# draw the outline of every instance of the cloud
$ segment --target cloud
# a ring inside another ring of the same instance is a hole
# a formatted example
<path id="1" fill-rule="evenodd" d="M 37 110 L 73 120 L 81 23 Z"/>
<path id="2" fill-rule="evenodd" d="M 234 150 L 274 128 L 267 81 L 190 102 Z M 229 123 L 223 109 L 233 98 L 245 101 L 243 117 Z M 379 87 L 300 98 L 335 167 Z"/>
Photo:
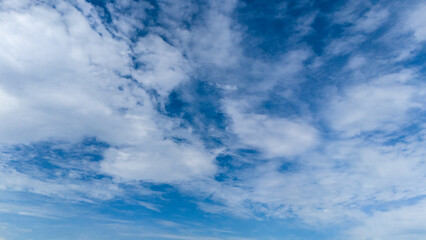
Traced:
<path id="1" fill-rule="evenodd" d="M 139 40 L 134 49 L 134 53 L 137 61 L 141 66 L 139 70 L 134 72 L 134 77 L 140 82 L 147 86 L 157 90 L 161 95 L 166 96 L 170 93 L 171 90 L 183 82 L 188 81 L 191 69 L 187 60 L 185 59 L 180 51 L 166 42 L 158 36 L 150 35 Z"/>
<path id="2" fill-rule="evenodd" d="M 43 207 L 29 206 L 24 206 L 22 203 L 18 205 L 16 204 L 8 204 L 0 203 L 0 212 L 3 213 L 15 213 L 22 216 L 28 216 L 40 218 L 57 219 L 59 214 Z"/>
<path id="3" fill-rule="evenodd" d="M 415 81 L 415 77 L 414 72 L 407 70 L 402 72 L 385 75 L 370 82 L 361 84 L 347 88 L 341 96 L 335 97 L 325 111 L 328 119 L 332 127 L 337 130 L 342 132 L 346 136 L 353 136 L 365 132 L 378 130 L 381 131 L 390 131 L 395 130 L 408 119 L 407 112 L 421 106 L 421 103 L 417 102 L 418 98 L 417 95 L 423 91 L 418 91 L 419 87 L 410 83 L 410 81 Z"/>
<path id="4" fill-rule="evenodd" d="M 372 231 L 362 232 L 368 228 L 369 219 L 374 219 L 375 210 L 378 214 L 389 205 L 401 211 L 410 204 L 410 199 L 423 198 L 426 190 L 421 184 L 424 178 L 423 173 L 425 166 L 423 160 L 425 140 L 424 130 L 416 135 L 407 137 L 395 145 L 384 145 L 380 142 L 371 141 L 360 139 L 326 141 L 321 151 L 311 151 L 299 156 L 299 160 L 290 164 L 284 161 L 271 161 L 248 168 L 238 170 L 238 179 L 209 187 L 203 186 L 198 191 L 212 192 L 211 197 L 218 204 L 199 204 L 203 210 L 214 213 L 229 213 L 250 218 L 264 216 L 283 219 L 296 218 L 312 226 L 338 226 L 348 229 L 356 229 L 357 234 L 362 234 L 370 236 L 380 236 L 386 232 L 378 233 Z M 394 214 L 388 221 L 398 221 L 398 214 Z M 401 231 L 409 230 L 409 223 L 406 227 L 400 227 Z M 351 233 L 355 240 L 358 235 Z M 372 229 L 381 222 L 377 221 Z"/>
<path id="5" fill-rule="evenodd" d="M 358 45 L 364 41 L 365 41 L 365 37 L 361 35 L 355 35 L 353 36 L 346 36 L 332 40 L 326 48 L 325 51 L 328 54 L 337 56 L 341 55 L 345 55 L 357 49 Z"/>
<path id="6" fill-rule="evenodd" d="M 277 222 L 294 221 L 297 227 L 314 231 L 330 225 L 333 233 L 342 233 L 343 239 L 420 239 L 424 234 L 419 222 L 423 222 L 425 187 L 425 143 L 424 118 L 426 89 L 422 79 L 421 54 L 425 37 L 423 20 L 424 4 L 403 6 L 395 2 L 375 4 L 369 1 L 349 1 L 316 9 L 315 4 L 285 5 L 285 15 L 262 16 L 276 24 L 262 25 L 271 36 L 255 36 L 266 32 L 251 29 L 253 22 L 242 17 L 247 10 L 256 13 L 264 11 L 236 1 L 208 1 L 203 4 L 186 1 L 110 1 L 103 5 L 97 1 L 96 6 L 84 1 L 5 1 L 0 3 L 0 134 L 0 191 L 21 193 L 67 202 L 112 204 L 116 215 L 129 211 L 129 205 L 117 207 L 121 200 L 147 212 L 148 219 L 158 213 L 171 219 L 161 223 L 170 225 L 187 218 L 193 221 L 199 215 L 211 219 L 207 211 L 230 220 L 229 214 L 244 218 Z M 20 208 L 5 201 L 0 207 L 2 213 L 39 217 L 59 217 L 29 204 Z M 171 233 L 163 232 L 145 237 L 184 239 L 200 239 L 202 235 L 188 228 Z M 145 186 L 161 189 L 163 203 L 151 201 L 155 192 Z M 217 234 L 207 239 L 228 239 Z M 130 232 L 138 232 L 135 226 L 129 225 Z M 140 202 L 134 195 L 145 195 Z"/>
<path id="7" fill-rule="evenodd" d="M 367 33 L 370 33 L 376 30 L 386 21 L 389 16 L 389 11 L 381 6 L 375 6 L 374 8 L 370 10 L 361 17 L 355 24 L 355 30 L 360 31 Z"/>
<path id="8" fill-rule="evenodd" d="M 361 56 L 352 56 L 349 60 L 346 66 L 346 68 L 353 70 L 359 69 L 360 67 L 366 63 L 366 61 L 365 57 Z"/>
<path id="9" fill-rule="evenodd" d="M 54 4 L 55 8 L 42 2 L 15 5 L 7 1 L 1 3 L 2 9 L 9 9 L 0 13 L 0 33 L 5 36 L 0 41 L 1 52 L 0 56 L 1 74 L 4 78 L 0 85 L 0 97 L 4 103 L 0 108 L 0 117 L 2 121 L 0 128 L 0 143 L 8 147 L 18 144 L 28 145 L 43 141 L 60 141 L 76 143 L 87 137 L 93 137 L 112 145 L 105 153 L 105 160 L 99 165 L 104 172 L 122 179 L 151 181 L 155 182 L 188 181 L 194 177 L 201 178 L 215 174 L 214 154 L 206 151 L 188 131 L 178 129 L 179 123 L 160 115 L 153 105 L 151 97 L 145 89 L 154 88 L 161 94 L 166 94 L 183 81 L 187 80 L 188 67 L 180 51 L 164 41 L 158 36 L 151 35 L 140 39 L 132 52 L 126 41 L 115 37 L 102 25 L 92 26 L 88 18 L 95 22 L 102 22 L 93 10 L 90 4 L 79 2 L 84 8 L 83 13 L 69 3 L 60 1 Z M 17 171 L 13 166 L 3 166 L 1 174 L 7 180 L 3 182 L 3 189 L 32 192 L 46 195 L 77 199 L 79 194 L 98 199 L 110 199 L 117 195 L 120 191 L 116 185 L 107 182 L 92 180 L 88 184 L 69 178 L 48 180 Z M 144 69 L 132 70 L 132 54 L 144 65 Z M 177 136 L 187 140 L 187 144 L 179 144 L 169 139 Z M 133 83 L 129 77 L 132 73 L 134 79 L 140 80 L 143 86 Z"/>
<path id="10" fill-rule="evenodd" d="M 414 7 L 410 12 L 409 10 L 409 15 L 407 20 L 406 23 L 407 28 L 412 31 L 414 36 L 416 40 L 421 42 L 426 40 L 426 25 L 424 19 L 424 15 L 426 11 L 426 4 L 418 4 L 418 5 Z"/>
<path id="11" fill-rule="evenodd" d="M 392 240 L 405 239 L 423 239 L 426 233 L 422 224 L 425 220 L 426 205 L 424 200 L 417 201 L 418 202 L 394 209 L 382 211 L 375 211 L 365 219 L 362 225 L 350 230 L 345 234 L 349 235 L 348 239 L 388 239 Z"/>
<path id="12" fill-rule="evenodd" d="M 252 147 L 257 148 L 263 152 L 265 156 L 272 157 L 279 157 L 290 156 L 302 153 L 307 150 L 315 146 L 318 140 L 318 131 L 308 123 L 300 119 L 291 120 L 283 118 L 270 117 L 266 115 L 245 112 L 245 109 L 234 102 L 223 102 L 227 112 L 230 116 L 232 120 L 232 130 L 239 138 L 242 143 Z"/>
<path id="13" fill-rule="evenodd" d="M 167 239 L 171 239 L 188 240 L 198 240 L 196 239 L 205 240 L 218 240 L 222 238 L 211 237 L 205 236 L 190 236 L 184 235 L 166 234 L 151 234 L 146 236 L 151 237 Z"/>
<path id="14" fill-rule="evenodd" d="M 101 15 L 106 15 L 107 13 L 110 18 L 111 23 L 108 24 L 109 30 L 114 32 L 118 36 L 122 37 L 123 39 L 130 38 L 137 34 L 138 31 L 144 30 L 148 27 L 144 22 L 148 17 L 147 11 L 152 10 L 154 7 L 150 3 L 143 1 L 132 1 L 124 0 L 126 1 L 114 2 L 105 2 L 105 9 L 101 9 Z M 83 3 L 84 5 L 85 1 L 79 1 Z M 92 7 L 91 9 L 93 12 L 94 10 Z"/>
<path id="15" fill-rule="evenodd" d="M 205 5 L 188 5 L 188 3 L 180 1 L 173 1 L 173 3 L 166 1 L 161 1 L 162 6 L 169 15 L 165 18 L 169 24 L 171 29 L 168 32 L 174 33 L 174 40 L 182 49 L 188 57 L 191 63 L 195 67 L 205 67 L 230 68 L 238 66 L 240 59 L 242 55 L 240 47 L 241 36 L 237 25 L 231 17 L 238 1 L 231 1 L 207 1 Z M 179 26 L 174 26 L 176 22 L 192 23 L 190 28 Z M 186 14 L 183 14 L 181 8 L 185 9 Z"/>
<path id="16" fill-rule="evenodd" d="M 142 201 L 138 201 L 137 203 L 142 206 L 153 211 L 160 212 L 162 211 L 159 208 L 159 207 L 154 204 L 147 202 Z"/>
<path id="17" fill-rule="evenodd" d="M 318 13 L 316 10 L 315 12 L 309 13 L 297 19 L 296 25 L 295 26 L 295 30 L 298 34 L 297 35 L 298 37 L 302 37 L 312 33 L 313 30 L 312 25 L 318 15 Z"/>
<path id="18" fill-rule="evenodd" d="M 150 182 L 167 183 L 174 183 L 184 181 L 188 181 L 194 178 L 201 178 L 211 176 L 215 173 L 214 155 L 206 153 L 200 147 L 196 148 L 191 146 L 186 146 L 183 144 L 177 144 L 170 140 L 160 141 L 151 141 L 145 144 L 137 145 L 132 147 L 117 149 L 108 149 L 104 155 L 105 159 L 101 164 L 102 171 L 116 177 L 126 180 L 142 180 Z"/>
<path id="19" fill-rule="evenodd" d="M 238 62 L 240 55 L 238 45 L 240 38 L 238 32 L 232 30 L 232 21 L 226 13 L 212 10 L 208 14 L 205 20 L 207 26 L 201 26 L 196 31 L 191 33 L 195 38 L 191 40 L 195 43 L 195 47 L 192 51 L 194 58 L 207 64 L 212 64 L 215 66 L 225 68 L 235 66 Z M 223 6 L 228 6 L 232 9 L 232 0 L 222 5 Z M 221 5 L 215 4 L 217 8 Z M 215 42 L 211 40 L 215 38 Z M 229 11 L 227 8 L 225 11 Z"/>
<path id="20" fill-rule="evenodd" d="M 7 100 L 9 107 L 2 108 L 1 143 L 22 143 L 41 140 L 51 137 L 74 139 L 87 134 L 94 134 L 100 127 L 99 123 L 103 122 L 102 126 L 118 125 L 108 120 L 115 107 L 108 104 L 107 95 L 116 87 L 124 83 L 112 72 L 116 71 L 124 74 L 128 71 L 127 62 L 127 47 L 114 39 L 106 33 L 102 36 L 92 29 L 80 12 L 68 4 L 63 3 L 58 5 L 58 10 L 63 12 L 62 16 L 57 11 L 46 5 L 29 5 L 24 13 L 18 9 L 11 11 L 3 11 L 0 16 L 4 20 L 0 25 L 0 32 L 7 37 L 1 39 L 2 52 L 0 63 L 3 67 L 1 73 L 4 78 L 0 86 L 3 97 Z M 112 94 L 108 98 L 119 100 L 117 94 Z"/>
<path id="21" fill-rule="evenodd" d="M 0 166 L 0 176 L 3 180 L 0 184 L 0 190 L 9 191 L 28 192 L 53 197 L 59 197 L 65 199 L 78 201 L 107 200 L 112 199 L 123 194 L 123 191 L 115 184 L 108 179 L 85 179 L 85 177 L 90 176 L 97 168 L 82 159 L 77 160 L 79 166 L 62 166 L 61 171 L 53 171 L 56 169 L 42 169 L 34 163 L 35 159 L 24 155 L 17 151 L 12 151 L 7 154 L 2 154 L 1 158 L 3 162 Z M 50 162 L 46 159 L 44 160 L 57 167 L 61 166 L 60 163 Z M 18 167 L 15 162 L 25 163 L 25 168 Z M 46 176 L 49 172 L 53 172 L 52 176 Z M 67 159 L 68 162 L 77 161 L 72 159 Z M 58 158 L 60 156 L 52 156 Z"/>

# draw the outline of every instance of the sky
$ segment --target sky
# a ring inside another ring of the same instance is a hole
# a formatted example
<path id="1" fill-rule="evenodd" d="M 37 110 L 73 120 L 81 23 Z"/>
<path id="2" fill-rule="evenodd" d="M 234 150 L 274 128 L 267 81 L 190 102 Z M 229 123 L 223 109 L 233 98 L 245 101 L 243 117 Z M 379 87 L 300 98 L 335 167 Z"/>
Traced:
<path id="1" fill-rule="evenodd" d="M 286 0 L 0 0 L 0 240 L 293 240 L 399 240 L 426 239 L 426 1 L 360 0 Z"/>

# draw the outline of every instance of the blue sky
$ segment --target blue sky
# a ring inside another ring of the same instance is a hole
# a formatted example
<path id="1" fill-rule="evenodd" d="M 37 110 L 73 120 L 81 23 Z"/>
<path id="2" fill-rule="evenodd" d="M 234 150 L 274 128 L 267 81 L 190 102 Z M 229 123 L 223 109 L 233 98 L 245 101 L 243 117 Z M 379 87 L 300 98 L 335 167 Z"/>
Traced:
<path id="1" fill-rule="evenodd" d="M 224 240 L 339 239 L 351 240 L 402 239 L 424 239 L 426 235 L 426 85 L 425 81 L 426 3 L 422 1 L 349 1 L 145 0 L 1 0 L 0 8 L 0 240 L 58 240 L 125 239 L 164 240 L 171 239 Z"/>

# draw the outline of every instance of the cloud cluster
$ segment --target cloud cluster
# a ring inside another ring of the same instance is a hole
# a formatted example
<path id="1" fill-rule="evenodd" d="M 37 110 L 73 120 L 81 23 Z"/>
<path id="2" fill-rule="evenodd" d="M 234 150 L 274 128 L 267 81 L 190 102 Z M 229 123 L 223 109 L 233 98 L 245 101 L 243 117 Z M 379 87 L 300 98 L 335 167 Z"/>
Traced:
<path id="1" fill-rule="evenodd" d="M 143 188 L 143 184 L 166 185 L 190 197 L 202 211 L 221 215 L 232 214 L 239 217 L 274 220 L 291 219 L 305 227 L 332 226 L 339 237 L 345 239 L 420 239 L 426 234 L 420 223 L 424 221 L 426 188 L 422 184 L 425 180 L 426 133 L 424 120 L 426 88 L 422 58 L 426 36 L 424 16 L 426 5 L 417 2 L 407 6 L 394 2 L 349 1 L 330 5 L 328 11 L 311 4 L 281 4 L 278 12 L 262 5 L 250 12 L 249 4 L 237 1 L 206 1 L 203 5 L 193 1 L 108 1 L 104 4 L 75 1 L 19 1 L 5 0 L 0 3 L 0 192 L 23 192 L 79 202 L 106 201 L 129 194 L 126 187 L 139 188 L 139 194 L 151 195 L 153 191 Z M 38 210 L 23 211 L 0 201 L 0 212 L 37 216 Z M 132 202 L 159 214 L 162 210 L 161 205 L 148 200 Z M 162 238 L 196 239 L 189 235 L 157 234 Z M 260 36 L 264 28 L 273 29 L 274 36 Z M 271 24 L 258 27 L 253 19 Z M 208 144 L 207 139 L 214 137 L 215 144 Z"/>
<path id="2" fill-rule="evenodd" d="M 76 6 L 65 2 L 28 2 L 15 5 L 10 1 L 3 1 L 2 6 L 0 32 L 5 37 L 1 39 L 1 76 L 0 91 L 3 104 L 0 110 L 2 122 L 0 128 L 0 141 L 3 146 L 12 146 L 16 144 L 30 144 L 42 141 L 58 141 L 79 142 L 85 137 L 94 137 L 111 145 L 111 149 L 107 151 L 100 170 L 119 178 L 157 182 L 169 182 L 213 175 L 215 171 L 213 163 L 214 155 L 204 150 L 202 146 L 192 146 L 191 140 L 196 140 L 189 131 L 172 130 L 178 127 L 176 123 L 161 116 L 156 110 L 152 100 L 146 89 L 155 89 L 161 94 L 165 94 L 187 78 L 188 68 L 180 52 L 157 36 L 148 36 L 141 39 L 132 50 L 125 41 L 118 38 L 101 25 L 93 26 L 84 12 L 80 11 L 75 7 L 85 9 L 92 19 L 99 18 L 91 5 L 84 2 L 78 2 Z M 65 191 L 73 187 L 64 183 L 67 179 L 60 183 L 50 183 L 43 179 L 39 180 L 12 170 L 3 169 L 3 186 L 9 189 L 30 189 L 34 192 L 48 195 Z M 145 67 L 133 70 L 132 55 Z M 188 143 L 182 144 L 170 139 L 177 136 L 188 139 Z M 141 86 L 132 81 L 131 77 L 141 82 Z"/>

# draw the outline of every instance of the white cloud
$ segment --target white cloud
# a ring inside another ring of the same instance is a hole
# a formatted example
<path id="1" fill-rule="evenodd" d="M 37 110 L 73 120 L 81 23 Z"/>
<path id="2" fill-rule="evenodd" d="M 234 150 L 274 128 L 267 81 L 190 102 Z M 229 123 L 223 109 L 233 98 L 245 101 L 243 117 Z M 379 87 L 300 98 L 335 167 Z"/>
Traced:
<path id="1" fill-rule="evenodd" d="M 200 178 L 213 175 L 215 169 L 213 161 L 214 154 L 206 152 L 203 147 L 189 143 L 179 144 L 164 139 L 177 135 L 191 142 L 199 141 L 189 132 L 178 128 L 176 123 L 159 114 L 152 105 L 151 98 L 143 89 L 122 76 L 133 74 L 146 86 L 154 88 L 161 93 L 165 93 L 186 79 L 187 66 L 180 52 L 157 36 L 148 36 L 140 41 L 135 51 L 148 69 L 131 72 L 130 49 L 126 41 L 115 38 L 102 25 L 92 26 L 89 21 L 101 22 L 90 4 L 81 2 L 83 13 L 76 9 L 73 5 L 60 1 L 55 3 L 55 8 L 41 2 L 18 5 L 4 0 L 1 4 L 0 23 L 0 72 L 2 78 L 0 85 L 0 99 L 5 102 L 0 108 L 0 144 L 10 146 L 16 144 L 29 144 L 39 141 L 59 141 L 77 142 L 86 136 L 95 137 L 112 145 L 101 165 L 104 171 L 122 179 L 164 182 L 190 180 L 194 177 Z M 1 175 L 8 180 L 3 182 L 3 188 L 19 191 L 29 191 L 40 194 L 62 196 L 86 194 L 94 198 L 112 198 L 118 193 L 119 189 L 110 189 L 106 190 L 95 181 L 91 182 L 92 188 L 85 189 L 88 185 L 78 186 L 69 179 L 59 179 L 48 181 L 10 169 L 2 169 Z"/>
<path id="2" fill-rule="evenodd" d="M 135 72 L 133 74 L 138 81 L 149 87 L 156 89 L 162 95 L 167 96 L 171 89 L 172 89 L 181 83 L 189 80 L 188 74 L 190 73 L 191 69 L 187 61 L 179 50 L 166 42 L 158 36 L 153 35 L 149 35 L 139 40 L 134 50 L 138 62 L 141 62 L 143 65 L 140 70 Z"/>
<path id="3" fill-rule="evenodd" d="M 57 219 L 59 216 L 58 212 L 53 211 L 42 206 L 36 206 L 28 205 L 26 206 L 22 204 L 14 204 L 0 203 L 0 213 L 15 213 L 19 215 L 36 217 L 43 218 Z"/>
<path id="4" fill-rule="evenodd" d="M 204 16 L 202 24 L 197 25 L 189 31 L 184 29 L 179 29 L 178 34 L 186 46 L 185 48 L 195 65 L 203 64 L 221 68 L 228 68 L 236 66 L 238 64 L 241 57 L 241 51 L 239 45 L 241 38 L 240 34 L 234 27 L 235 24 L 230 16 L 236 5 L 236 1 L 232 0 L 233 1 L 209 1 L 209 7 L 207 12 Z"/>
<path id="5" fill-rule="evenodd" d="M 311 151 L 298 157 L 298 161 L 288 171 L 281 169 L 282 161 L 271 161 L 259 164 L 253 169 L 238 170 L 238 180 L 207 186 L 197 183 L 200 192 L 205 192 L 219 204 L 211 204 L 201 203 L 200 206 L 203 210 L 214 213 L 232 213 L 238 216 L 254 217 L 259 215 L 276 218 L 297 218 L 306 223 L 315 226 L 338 226 L 350 229 L 363 236 L 376 237 L 380 238 L 386 231 L 374 232 L 375 227 L 380 227 L 380 220 L 369 228 L 369 219 L 374 219 L 366 209 L 371 209 L 379 214 L 380 207 L 399 202 L 394 208 L 404 212 L 405 206 L 410 205 L 410 199 L 425 196 L 426 189 L 422 184 L 425 179 L 424 172 L 426 168 L 423 159 L 425 152 L 425 130 L 415 135 L 405 138 L 399 144 L 386 146 L 380 142 L 368 141 L 359 138 L 350 140 L 336 140 L 325 142 L 321 151 Z M 398 222 L 398 213 L 388 217 L 389 222 Z M 408 223 L 395 231 L 410 230 L 410 224 Z M 413 206 L 417 211 L 424 213 L 423 206 Z M 412 228 L 421 229 L 415 223 Z M 357 238 L 353 239 L 369 239 L 367 238 Z"/>
<path id="6" fill-rule="evenodd" d="M 418 1 L 414 1 L 407 4 L 400 2 L 393 2 L 390 6 L 389 10 L 393 9 L 396 11 L 390 11 L 392 18 L 388 20 L 393 22 L 392 27 L 379 38 L 380 44 L 385 44 L 387 50 L 389 54 L 388 60 L 395 62 L 405 61 L 417 55 L 423 48 L 423 41 L 426 39 L 425 36 L 424 12 L 426 11 L 426 5 Z"/>
<path id="7" fill-rule="evenodd" d="M 18 99 L 4 91 L 4 90 L 0 88 L 0 102 L 2 102 L 2 104 L 0 110 L 0 114 L 6 114 L 11 112 L 19 106 L 19 99 Z"/>
<path id="8" fill-rule="evenodd" d="M 267 157 L 275 157 L 290 156 L 302 153 L 315 146 L 318 140 L 318 134 L 317 130 L 306 122 L 300 119 L 291 120 L 284 118 L 278 118 L 265 115 L 245 112 L 245 109 L 233 102 L 225 101 L 223 105 L 229 115 L 232 119 L 232 131 L 238 135 L 240 141 L 244 144 L 260 149 Z"/>
<path id="9" fill-rule="evenodd" d="M 345 27 L 351 32 L 356 32 L 366 34 L 374 32 L 388 20 L 390 13 L 389 9 L 387 9 L 387 5 L 376 4 L 371 1 L 348 0 L 339 8 L 333 13 L 332 18 L 333 23 L 337 24 L 346 25 Z"/>
<path id="10" fill-rule="evenodd" d="M 106 6 L 108 10 L 111 18 L 111 22 L 110 27 L 116 28 L 111 30 L 116 34 L 123 37 L 124 39 L 129 38 L 133 36 L 137 33 L 137 30 L 146 29 L 142 21 L 147 18 L 146 10 L 154 8 L 151 4 L 145 1 L 120 0 L 122 1 L 112 3 L 107 1 Z"/>
<path id="11" fill-rule="evenodd" d="M 420 201 L 404 206 L 387 210 L 379 211 L 375 211 L 369 216 L 364 219 L 362 225 L 354 228 L 350 230 L 346 233 L 349 239 L 359 240 L 360 239 L 380 239 L 399 240 L 408 239 L 419 240 L 423 239 L 426 234 L 426 231 L 424 227 L 424 223 L 426 220 L 426 200 L 420 200 Z"/>
<path id="12" fill-rule="evenodd" d="M 355 30 L 360 31 L 367 33 L 370 33 L 376 30 L 388 19 L 389 15 L 389 11 L 381 6 L 375 6 L 374 8 L 370 10 L 359 19 L 356 21 L 355 26 Z"/>
<path id="13" fill-rule="evenodd" d="M 255 102 L 254 95 L 259 99 L 263 99 L 267 98 L 266 92 L 273 91 L 274 88 L 278 86 L 282 87 L 285 86 L 288 93 L 292 93 L 295 86 L 305 80 L 304 70 L 306 70 L 305 63 L 312 56 L 312 52 L 308 49 L 304 48 L 296 48 L 288 51 L 280 56 L 279 60 L 272 62 L 255 59 L 251 60 L 251 64 L 250 69 L 241 70 L 251 73 L 250 77 L 254 77 L 257 81 L 247 81 L 243 78 L 237 78 L 235 82 L 231 82 L 240 88 L 251 93 L 250 96 L 242 96 L 232 93 L 228 96 L 237 100 L 240 99 L 244 99 L 250 102 Z"/>
<path id="14" fill-rule="evenodd" d="M 366 1 L 350 0 L 351 1 L 347 1 L 333 13 L 332 18 L 333 22 L 339 24 L 352 23 L 356 22 L 359 18 L 360 12 L 370 5 L 370 1 Z"/>
<path id="15" fill-rule="evenodd" d="M 426 39 L 426 16 L 425 18 L 426 10 L 426 4 L 422 3 L 414 7 L 414 9 L 409 9 L 411 10 L 406 13 L 410 15 L 408 15 L 406 25 L 408 29 L 412 31 L 416 40 L 419 41 L 425 41 Z"/>
<path id="16" fill-rule="evenodd" d="M 332 39 L 325 49 L 325 52 L 328 57 L 343 55 L 356 51 L 359 45 L 368 39 L 368 34 L 369 34 L 375 31 L 384 24 L 385 24 L 390 15 L 389 10 L 379 5 L 374 5 L 369 1 L 347 1 L 341 8 L 334 12 L 332 16 L 332 23 L 341 25 L 344 31 L 342 32 L 341 37 Z"/>
<path id="17" fill-rule="evenodd" d="M 71 176 L 59 176 L 50 179 L 46 179 L 42 176 L 38 176 L 36 169 L 33 169 L 32 174 L 22 173 L 3 163 L 0 167 L 0 176 L 2 180 L 0 184 L 0 190 L 7 191 L 22 191 L 54 197 L 59 197 L 72 200 L 87 201 L 91 199 L 106 200 L 111 199 L 122 194 L 121 190 L 118 186 L 107 179 L 103 179 L 90 181 L 84 181 L 79 178 Z M 5 160 L 5 156 L 2 156 L 2 160 Z M 22 161 L 26 161 L 26 159 L 18 159 Z M 86 168 L 90 166 L 80 166 Z"/>
<path id="18" fill-rule="evenodd" d="M 344 90 L 343 95 L 334 98 L 325 110 L 325 114 L 331 125 L 334 129 L 340 131 L 346 136 L 353 136 L 364 132 L 378 130 L 391 131 L 396 129 L 408 119 L 406 113 L 411 109 L 422 106 L 416 98 L 418 94 L 423 94 L 419 87 L 411 84 L 410 81 L 415 79 L 414 73 L 408 70 L 397 73 L 386 75 L 370 82 L 360 84 L 352 87 L 348 87 Z"/>
<path id="19" fill-rule="evenodd" d="M 358 69 L 366 63 L 366 61 L 365 57 L 357 55 L 358 56 L 352 56 L 349 60 L 346 66 L 346 68 L 351 69 L 349 70 L 354 70 Z"/>
<path id="20" fill-rule="evenodd" d="M 356 35 L 352 36 L 345 36 L 340 38 L 334 39 L 329 43 L 325 49 L 325 52 L 330 55 L 344 55 L 354 51 L 358 46 L 358 45 L 364 41 L 365 41 L 365 37 L 361 35 Z"/>
<path id="21" fill-rule="evenodd" d="M 105 159 L 101 165 L 101 169 L 105 172 L 109 174 L 125 180 L 141 180 L 153 182 L 176 183 L 183 181 L 188 181 L 194 178 L 202 178 L 211 176 L 215 173 L 214 156 L 203 151 L 202 147 L 187 146 L 184 144 L 178 144 L 168 140 L 160 141 L 152 140 L 143 144 L 128 148 L 116 149 L 109 149 L 105 154 Z"/>
<path id="22" fill-rule="evenodd" d="M 127 47 L 106 34 L 101 36 L 91 28 L 83 16 L 72 6 L 63 3 L 58 5 L 57 10 L 42 4 L 34 6 L 30 5 L 24 12 L 19 9 L 0 12 L 0 33 L 4 36 L 0 41 L 1 54 L 0 58 L 2 81 L 0 85 L 2 97 L 7 99 L 9 107 L 2 107 L 2 123 L 0 127 L 1 137 L 0 142 L 13 143 L 24 143 L 41 140 L 51 137 L 59 137 L 75 139 L 82 135 L 91 134 L 99 130 L 100 126 L 117 125 L 107 120 L 114 111 L 114 106 L 109 106 L 111 100 L 116 99 L 117 94 L 108 96 L 109 93 L 114 94 L 114 89 L 124 82 L 112 72 L 116 71 L 124 73 L 128 71 L 127 64 Z"/>
<path id="23" fill-rule="evenodd" d="M 190 236 L 184 235 L 166 234 L 146 234 L 141 236 L 150 237 L 166 239 L 186 240 L 219 240 L 223 238 L 200 236 Z"/>
<path id="24" fill-rule="evenodd" d="M 223 101 L 223 107 L 232 121 L 228 129 L 238 137 L 238 142 L 230 147 L 248 147 L 257 149 L 268 159 L 246 169 L 237 169 L 229 175 L 238 175 L 237 180 L 214 181 L 212 177 L 217 171 L 214 159 L 216 153 L 206 150 L 192 132 L 179 128 L 177 123 L 157 113 L 147 92 L 120 75 L 131 75 L 145 87 L 154 88 L 164 97 L 174 88 L 189 80 L 193 64 L 205 64 L 219 69 L 237 66 L 242 57 L 238 45 L 241 37 L 235 29 L 230 15 L 235 7 L 235 1 L 211 2 L 203 22 L 190 30 L 178 29 L 175 42 L 152 33 L 140 39 L 131 54 L 128 39 L 120 40 L 114 37 L 101 25 L 94 26 L 91 21 L 100 22 L 90 4 L 79 1 L 83 14 L 68 3 L 58 3 L 55 9 L 43 3 L 33 4 L 29 1 L 1 1 L 0 6 L 0 71 L 2 78 L 0 85 L 0 144 L 8 145 L 58 139 L 75 142 L 86 136 L 94 136 L 111 144 L 99 166 L 81 166 L 110 175 L 117 180 L 92 180 L 85 182 L 77 180 L 78 172 L 64 178 L 44 179 L 34 171 L 20 172 L 6 164 L 5 157 L 0 165 L 0 191 L 22 191 L 83 201 L 112 199 L 123 194 L 117 183 L 144 181 L 175 184 L 181 189 L 214 200 L 216 204 L 199 203 L 199 207 L 206 211 L 220 213 L 231 212 L 239 216 L 265 216 L 279 218 L 295 217 L 310 224 L 339 224 L 346 221 L 362 222 L 347 233 L 355 239 L 412 239 L 421 238 L 412 232 L 421 230 L 421 223 L 408 223 L 410 219 L 424 223 L 425 201 L 406 206 L 399 206 L 387 211 L 374 211 L 370 216 L 364 209 L 425 195 L 424 130 L 409 137 L 376 135 L 372 141 L 361 134 L 378 130 L 392 135 L 405 124 L 418 123 L 410 114 L 414 110 L 424 110 L 425 86 L 418 82 L 415 70 L 386 75 L 344 87 L 340 95 L 332 96 L 323 113 L 332 131 L 330 135 L 340 132 L 339 138 L 320 143 L 320 132 L 307 119 L 275 117 L 255 112 L 256 99 L 238 95 L 241 85 L 231 83 L 217 84 L 235 95 L 235 101 Z M 254 64 L 253 76 L 268 79 L 255 84 L 254 91 L 264 93 L 278 84 L 295 83 L 304 68 L 304 63 L 312 54 L 306 50 L 290 51 L 274 64 Z M 360 18 L 355 6 L 340 23 L 352 22 L 356 31 L 370 33 L 378 29 L 389 17 L 389 11 L 373 8 Z M 326 48 L 326 54 L 336 55 L 349 54 L 366 38 L 362 34 L 351 37 L 347 35 L 334 41 Z M 406 23 L 417 42 L 425 41 L 422 13 L 425 6 L 420 5 Z M 140 15 L 113 19 L 113 24 L 121 38 L 129 36 L 138 23 L 134 18 L 144 18 Z M 362 69 L 370 62 L 361 54 L 354 53 L 344 70 L 349 71 Z M 315 14 L 301 18 L 300 34 L 308 34 Z M 189 19 L 177 5 L 170 5 L 173 18 Z M 10 209 L 0 204 L 0 211 L 11 211 L 34 216 L 41 214 L 37 211 Z M 143 66 L 137 70 L 131 70 L 131 57 L 132 53 Z M 158 212 L 158 206 L 147 202 L 138 202 L 142 206 Z M 403 138 L 398 144 L 383 144 L 394 137 Z M 290 170 L 283 169 L 284 158 L 291 163 Z M 195 237 L 169 235 L 170 238 L 195 239 Z M 186 140 L 180 143 L 172 140 L 176 135 Z M 123 8 L 133 8 L 131 2 L 123 2 Z M 114 15 L 121 11 L 109 5 Z M 138 6 L 138 11 L 151 6 Z M 242 98 L 247 105 L 239 105 Z M 186 4 L 182 8 L 192 8 Z"/>
<path id="25" fill-rule="evenodd" d="M 160 207 L 156 205 L 148 202 L 142 201 L 137 201 L 137 205 L 138 204 L 144 207 L 153 211 L 160 212 L 161 212 L 159 208 Z"/>
<path id="26" fill-rule="evenodd" d="M 312 12 L 300 17 L 296 20 L 296 24 L 294 28 L 297 33 L 296 35 L 298 39 L 309 34 L 313 31 L 313 29 L 312 25 L 318 15 L 319 12 L 315 11 L 316 12 Z"/>

